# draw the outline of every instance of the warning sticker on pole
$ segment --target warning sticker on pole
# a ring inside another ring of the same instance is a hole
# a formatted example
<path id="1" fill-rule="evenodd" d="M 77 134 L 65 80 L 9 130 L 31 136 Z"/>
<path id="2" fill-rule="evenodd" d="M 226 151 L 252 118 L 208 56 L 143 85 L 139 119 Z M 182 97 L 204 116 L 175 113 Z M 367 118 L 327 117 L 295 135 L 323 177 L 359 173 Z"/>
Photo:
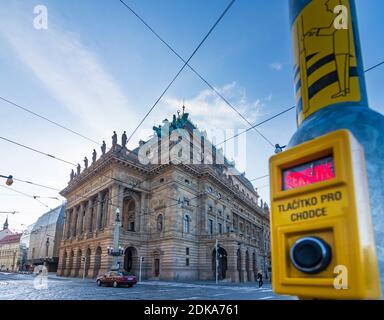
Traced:
<path id="1" fill-rule="evenodd" d="M 320 109 L 337 103 L 348 102 L 358 102 L 361 98 L 360 86 L 357 68 L 357 60 L 349 0 L 312 0 L 300 13 L 293 24 L 292 33 L 294 48 L 294 75 L 298 120 L 299 124 L 310 115 Z"/>

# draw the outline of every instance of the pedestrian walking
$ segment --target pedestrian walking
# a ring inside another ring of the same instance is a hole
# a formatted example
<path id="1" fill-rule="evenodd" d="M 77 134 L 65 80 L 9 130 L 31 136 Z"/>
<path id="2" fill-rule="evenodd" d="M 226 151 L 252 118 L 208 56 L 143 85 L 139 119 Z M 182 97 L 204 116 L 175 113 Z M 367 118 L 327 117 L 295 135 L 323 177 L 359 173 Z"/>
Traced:
<path id="1" fill-rule="evenodd" d="M 260 289 L 263 285 L 263 277 L 261 272 L 260 271 L 257 275 L 257 279 L 259 283 L 259 287 Z"/>

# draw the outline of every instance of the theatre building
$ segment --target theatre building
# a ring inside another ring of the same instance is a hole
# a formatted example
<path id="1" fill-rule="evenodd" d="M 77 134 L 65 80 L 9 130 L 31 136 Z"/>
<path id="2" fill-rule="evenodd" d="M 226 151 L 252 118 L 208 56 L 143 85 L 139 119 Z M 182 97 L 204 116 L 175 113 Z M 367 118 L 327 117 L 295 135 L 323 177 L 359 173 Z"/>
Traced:
<path id="1" fill-rule="evenodd" d="M 177 280 L 214 280 L 217 272 L 219 280 L 237 282 L 255 281 L 257 272 L 262 272 L 265 278 L 270 276 L 269 208 L 259 197 L 249 180 L 242 174 L 233 175 L 234 165 L 224 158 L 223 163 L 207 164 L 203 157 L 198 164 L 185 161 L 176 161 L 156 163 L 142 163 L 141 155 L 157 154 L 162 159 L 168 158 L 163 153 L 164 142 L 157 142 L 161 132 L 186 134 L 193 137 L 187 144 L 198 150 L 211 150 L 212 155 L 218 152 L 204 133 L 199 131 L 189 118 L 189 113 L 183 113 L 173 117 L 172 121 L 164 120 L 162 126 L 154 127 L 154 136 L 146 142 L 142 141 L 135 150 L 127 150 L 124 135 L 121 144 L 117 142 L 116 133 L 112 139 L 112 147 L 106 150 L 105 143 L 98 158 L 95 149 L 90 164 L 85 158 L 83 168 L 78 167 L 76 173 L 72 171 L 68 185 L 61 193 L 67 200 L 63 236 L 60 246 L 58 272 L 60 276 L 82 277 L 84 272 L 89 279 L 109 270 L 118 258 L 122 269 L 138 275 L 141 261 L 142 279 Z M 117 258 L 111 255 L 108 249 L 116 246 L 116 235 L 122 255 Z M 161 146 L 156 152 L 151 152 L 149 146 Z M 115 233 L 116 217 L 122 222 Z M 170 150 L 178 144 L 167 140 Z M 202 133 L 198 139 L 193 136 L 193 131 Z M 177 149 L 176 156 L 184 152 Z"/>

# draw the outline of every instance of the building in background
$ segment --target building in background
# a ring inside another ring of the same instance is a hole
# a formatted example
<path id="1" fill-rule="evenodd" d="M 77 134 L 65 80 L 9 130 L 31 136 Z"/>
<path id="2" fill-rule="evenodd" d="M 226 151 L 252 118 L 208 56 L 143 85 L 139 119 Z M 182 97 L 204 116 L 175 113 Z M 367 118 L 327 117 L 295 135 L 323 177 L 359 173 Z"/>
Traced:
<path id="1" fill-rule="evenodd" d="M 34 224 L 32 224 L 28 226 L 27 227 L 22 233 L 22 235 L 20 241 L 21 246 L 24 248 L 24 252 L 22 260 L 21 268 L 21 271 L 31 271 L 32 269 L 32 267 L 30 263 L 29 265 L 28 258 L 28 252 L 29 248 L 30 238 L 31 233 L 34 226 Z"/>
<path id="2" fill-rule="evenodd" d="M 13 232 L 9 230 L 8 219 L 8 217 L 7 217 L 3 225 L 3 229 L 0 232 L 0 240 L 9 235 L 12 235 L 13 233 Z"/>
<path id="3" fill-rule="evenodd" d="M 255 281 L 258 272 L 264 273 L 264 280 L 268 275 L 270 260 L 269 229 L 269 207 L 262 201 L 245 174 L 233 175 L 234 165 L 226 159 L 220 164 L 211 164 L 204 159 L 197 163 L 183 163 L 143 164 L 138 155 L 148 146 L 161 144 L 157 138 L 164 129 L 174 133 L 183 128 L 185 134 L 193 137 L 186 144 L 192 144 L 197 153 L 210 152 L 211 159 L 215 159 L 217 148 L 211 144 L 204 132 L 197 138 L 192 134 L 197 129 L 184 112 L 173 116 L 173 121 L 164 120 L 162 126 L 154 127 L 154 137 L 146 142 L 141 141 L 139 147 L 131 151 L 126 148 L 126 136 L 122 138 L 122 145 L 117 144 L 117 135 L 113 135 L 112 148 L 107 152 L 102 146 L 102 155 L 98 160 L 94 151 L 91 165 L 86 164 L 82 173 L 79 166 L 76 174 L 72 171 L 69 184 L 61 193 L 67 200 L 64 234 L 60 249 L 58 276 L 80 276 L 95 277 L 111 268 L 115 258 L 107 253 L 114 244 L 114 224 L 118 207 L 122 224 L 117 241 L 124 251 L 123 257 L 119 257 L 121 266 L 124 270 L 137 274 L 142 270 L 142 279 L 183 280 L 214 280 L 217 272 L 219 280 L 238 282 Z M 173 141 L 165 140 L 164 150 L 178 145 Z M 160 152 L 153 152 L 163 158 L 164 154 Z M 174 149 L 178 155 L 184 151 Z M 216 240 L 218 244 L 216 254 Z"/>
<path id="4" fill-rule="evenodd" d="M 57 272 L 59 249 L 60 242 L 62 238 L 64 221 L 64 215 L 65 205 L 62 205 L 44 214 L 40 217 L 38 219 L 31 230 L 30 235 L 28 253 L 28 263 L 32 266 L 45 264 L 49 272 Z"/>
<path id="5" fill-rule="evenodd" d="M 25 251 L 24 246 L 21 246 L 20 242 L 21 234 L 15 234 L 10 231 L 8 227 L 8 216 L 3 226 L 3 229 L 0 234 L 0 270 L 3 271 L 14 272 L 18 271 L 22 264 L 23 256 L 25 255 Z"/>

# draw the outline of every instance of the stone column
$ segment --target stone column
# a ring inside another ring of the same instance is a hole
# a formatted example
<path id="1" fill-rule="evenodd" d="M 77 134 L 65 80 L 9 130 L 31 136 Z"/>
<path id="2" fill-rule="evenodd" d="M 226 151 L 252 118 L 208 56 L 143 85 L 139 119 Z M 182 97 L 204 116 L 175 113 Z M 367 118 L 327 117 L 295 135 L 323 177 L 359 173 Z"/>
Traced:
<path id="1" fill-rule="evenodd" d="M 238 247 L 237 246 L 229 247 L 227 253 L 228 253 L 227 260 L 227 270 L 229 275 L 230 275 L 232 282 L 239 282 L 239 277 L 237 267 L 237 251 Z"/>
<path id="2" fill-rule="evenodd" d="M 68 210 L 68 214 L 67 229 L 66 231 L 65 238 L 68 239 L 71 237 L 72 227 L 72 223 L 74 212 L 74 208 L 72 208 Z"/>
<path id="3" fill-rule="evenodd" d="M 102 208 L 103 208 L 102 217 L 102 228 L 104 229 L 108 227 L 108 219 L 110 204 L 111 193 L 109 189 L 108 190 L 104 196 L 104 200 Z"/>
<path id="4" fill-rule="evenodd" d="M 89 257 L 89 263 L 88 276 L 86 277 L 90 278 L 93 278 L 94 275 L 95 259 L 96 246 L 92 246 L 90 247 L 91 253 Z"/>
<path id="5" fill-rule="evenodd" d="M 253 254 L 250 250 L 249 253 L 249 272 L 250 276 L 249 281 L 253 282 L 255 281 L 253 265 Z"/>
<path id="6" fill-rule="evenodd" d="M 140 193 L 140 201 L 139 208 L 137 208 L 140 224 L 139 222 L 140 230 L 141 231 L 149 231 L 150 229 L 150 225 L 148 220 L 150 216 L 145 213 L 148 212 L 147 199 L 147 194 L 145 193 Z M 165 223 L 165 211 L 164 209 L 163 216 L 163 229 L 164 233 L 167 226 Z M 146 225 L 147 230 L 144 230 Z"/>
<path id="7" fill-rule="evenodd" d="M 80 205 L 78 212 L 77 230 L 77 236 L 79 236 L 83 234 L 83 215 L 85 207 L 85 203 L 83 201 Z"/>
<path id="8" fill-rule="evenodd" d="M 93 225 L 92 217 L 93 203 L 92 199 L 89 199 L 88 202 L 87 210 L 86 215 L 86 224 L 84 230 L 86 234 L 89 234 L 90 232 L 90 230 L 94 230 Z M 92 225 L 92 229 L 91 227 Z"/>
<path id="9" fill-rule="evenodd" d="M 71 233 L 71 238 L 75 236 L 77 230 L 76 227 L 77 227 L 76 225 L 78 212 L 78 208 L 77 206 L 73 208 L 71 222 L 71 230 L 70 235 Z"/>
<path id="10" fill-rule="evenodd" d="M 68 210 L 65 210 L 64 220 L 63 235 L 63 240 L 67 239 L 67 235 L 69 227 L 68 224 L 70 217 L 70 209 L 66 209 Z"/>
<path id="11" fill-rule="evenodd" d="M 65 263 L 63 259 L 64 259 L 64 254 L 65 250 L 61 249 L 60 248 L 59 254 L 59 258 L 57 272 L 56 274 L 59 276 L 64 276 L 65 272 L 65 269 L 64 271 L 63 273 L 62 267 L 64 263 Z"/>
<path id="12" fill-rule="evenodd" d="M 247 282 L 246 262 L 246 248 L 241 248 L 241 274 L 243 282 Z"/>
<path id="13" fill-rule="evenodd" d="M 77 248 L 74 252 L 74 254 L 72 268 L 70 276 L 72 277 L 76 277 L 78 276 L 79 268 L 80 266 L 78 265 L 82 263 L 78 261 L 79 255 L 78 257 L 79 252 Z"/>
<path id="14" fill-rule="evenodd" d="M 99 192 L 97 196 L 97 202 L 96 219 L 96 224 L 95 231 L 100 229 L 100 225 L 101 223 L 100 218 L 101 220 L 101 216 L 102 202 L 101 204 L 102 198 L 102 192 Z"/>
<path id="15" fill-rule="evenodd" d="M 205 193 L 201 198 L 200 208 L 201 214 L 201 218 L 200 227 L 201 233 L 205 235 L 208 234 L 208 225 L 207 223 L 208 219 L 207 214 L 208 216 L 207 209 L 207 197 L 208 197 Z"/>
<path id="16" fill-rule="evenodd" d="M 87 252 L 87 248 L 80 248 L 81 250 L 81 255 L 79 261 L 80 259 L 79 264 L 79 270 L 78 277 L 82 278 L 83 276 L 84 271 L 84 267 L 85 261 L 83 261 L 83 259 L 85 256 Z M 84 229 L 84 233 L 86 234 L 86 229 Z"/>
<path id="17" fill-rule="evenodd" d="M 140 199 L 135 207 L 135 230 L 136 232 L 140 232 L 142 231 L 142 227 L 143 225 L 141 219 L 141 214 L 142 202 L 144 198 L 144 202 L 145 200 L 146 194 L 142 193 L 140 195 Z"/>

